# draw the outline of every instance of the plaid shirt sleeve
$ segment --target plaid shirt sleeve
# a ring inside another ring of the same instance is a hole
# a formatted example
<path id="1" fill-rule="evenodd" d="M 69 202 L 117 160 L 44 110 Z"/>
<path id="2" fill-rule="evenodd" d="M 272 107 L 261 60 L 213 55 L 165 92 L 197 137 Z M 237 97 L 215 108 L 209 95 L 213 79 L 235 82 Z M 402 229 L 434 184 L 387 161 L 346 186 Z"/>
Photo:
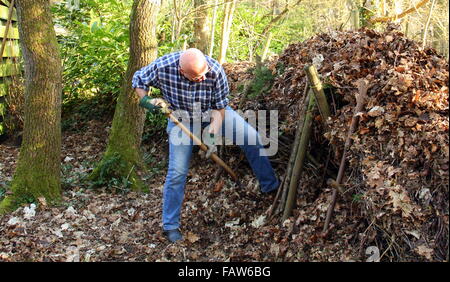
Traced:
<path id="1" fill-rule="evenodd" d="M 157 73 L 157 64 L 154 62 L 149 65 L 144 67 L 137 71 L 135 73 L 132 80 L 132 88 L 140 88 L 145 90 L 148 91 L 150 86 L 152 87 L 159 88 L 158 78 Z"/>
<path id="2" fill-rule="evenodd" d="M 228 104 L 229 100 L 227 96 L 229 92 L 229 88 L 227 78 L 224 69 L 220 65 L 220 68 L 216 82 L 215 88 L 214 89 L 212 105 L 212 109 L 221 109 L 225 108 Z"/>

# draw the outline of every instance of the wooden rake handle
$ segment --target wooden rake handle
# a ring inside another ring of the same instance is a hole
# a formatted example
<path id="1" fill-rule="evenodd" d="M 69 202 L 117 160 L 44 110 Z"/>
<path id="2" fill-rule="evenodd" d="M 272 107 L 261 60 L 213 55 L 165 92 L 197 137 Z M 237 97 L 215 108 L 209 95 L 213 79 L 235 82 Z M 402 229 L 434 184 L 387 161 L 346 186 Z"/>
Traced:
<path id="1" fill-rule="evenodd" d="M 205 152 L 208 150 L 208 147 L 196 136 L 187 128 L 173 116 L 171 112 L 166 108 L 163 112 L 165 112 L 166 116 L 179 127 L 193 140 L 196 145 L 199 145 L 201 150 Z M 235 181 L 239 183 L 237 176 L 233 170 L 215 153 L 211 153 L 210 158 L 216 163 L 224 169 L 233 179 Z"/>

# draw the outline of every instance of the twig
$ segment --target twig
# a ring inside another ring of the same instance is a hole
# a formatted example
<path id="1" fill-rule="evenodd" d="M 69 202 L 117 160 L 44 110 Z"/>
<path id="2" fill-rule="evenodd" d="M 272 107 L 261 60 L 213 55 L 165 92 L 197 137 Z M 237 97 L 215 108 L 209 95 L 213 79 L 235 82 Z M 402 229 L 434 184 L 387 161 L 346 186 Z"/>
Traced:
<path id="1" fill-rule="evenodd" d="M 364 79 L 360 79 L 357 83 L 358 83 L 358 89 L 359 93 L 356 94 L 356 105 L 353 116 L 351 122 L 350 128 L 347 135 L 341 160 L 337 178 L 335 182 L 339 186 L 342 182 L 345 170 L 345 165 L 346 155 L 347 151 L 350 146 L 352 141 L 351 137 L 355 131 L 358 124 L 359 118 L 359 114 L 363 109 L 367 99 L 367 91 L 369 87 L 368 81 Z M 331 202 L 327 211 L 325 223 L 323 229 L 324 234 L 327 232 L 336 201 L 338 188 L 333 188 L 333 192 Z"/>

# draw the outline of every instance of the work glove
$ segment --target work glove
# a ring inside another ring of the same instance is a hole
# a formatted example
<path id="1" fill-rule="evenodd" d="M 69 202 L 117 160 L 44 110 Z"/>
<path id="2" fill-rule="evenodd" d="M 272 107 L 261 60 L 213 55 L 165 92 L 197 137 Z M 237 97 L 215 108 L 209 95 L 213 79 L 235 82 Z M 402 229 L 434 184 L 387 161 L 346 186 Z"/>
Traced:
<path id="1" fill-rule="evenodd" d="M 170 113 L 170 109 L 169 111 L 168 106 L 164 99 L 158 98 L 153 98 L 153 99 L 148 96 L 143 96 L 140 100 L 139 104 L 140 106 L 149 110 L 149 112 L 154 113 L 159 109 L 164 113 Z"/>
<path id="2" fill-rule="evenodd" d="M 217 147 L 215 143 L 215 136 L 213 133 L 209 133 L 205 135 L 207 136 L 206 137 L 203 143 L 206 145 L 207 145 L 208 149 L 204 157 L 206 159 L 210 158 L 211 154 L 213 153 L 217 153 Z"/>

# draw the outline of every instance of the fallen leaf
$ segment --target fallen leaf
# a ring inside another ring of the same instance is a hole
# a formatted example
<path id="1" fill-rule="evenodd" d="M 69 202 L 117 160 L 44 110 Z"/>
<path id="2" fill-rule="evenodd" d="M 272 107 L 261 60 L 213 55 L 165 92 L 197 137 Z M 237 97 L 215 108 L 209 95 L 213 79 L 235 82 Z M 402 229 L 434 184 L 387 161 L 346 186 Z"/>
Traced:
<path id="1" fill-rule="evenodd" d="M 418 254 L 423 256 L 429 260 L 432 260 L 432 256 L 434 252 L 433 249 L 431 249 L 424 245 L 420 245 L 415 249 Z"/>
<path id="2" fill-rule="evenodd" d="M 193 243 L 197 242 L 200 238 L 199 236 L 191 232 L 188 232 L 187 237 L 186 235 L 186 239 L 190 242 Z"/>

